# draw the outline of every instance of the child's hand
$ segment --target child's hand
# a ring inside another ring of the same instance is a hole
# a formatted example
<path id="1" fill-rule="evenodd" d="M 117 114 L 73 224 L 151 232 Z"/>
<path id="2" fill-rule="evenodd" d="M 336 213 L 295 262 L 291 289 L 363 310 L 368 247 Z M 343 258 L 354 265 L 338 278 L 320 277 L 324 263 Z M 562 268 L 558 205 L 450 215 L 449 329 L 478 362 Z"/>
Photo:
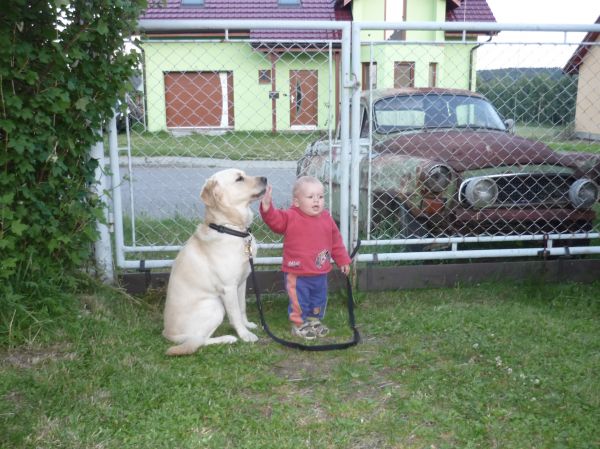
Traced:
<path id="1" fill-rule="evenodd" d="M 341 270 L 343 274 L 347 276 L 349 274 L 350 270 L 350 266 L 348 265 L 342 265 L 344 266 L 340 266 L 340 270 Z"/>
<path id="2" fill-rule="evenodd" d="M 269 183 L 269 185 L 267 185 L 265 193 L 261 201 L 263 211 L 268 211 L 271 205 L 272 201 L 272 187 Z"/>

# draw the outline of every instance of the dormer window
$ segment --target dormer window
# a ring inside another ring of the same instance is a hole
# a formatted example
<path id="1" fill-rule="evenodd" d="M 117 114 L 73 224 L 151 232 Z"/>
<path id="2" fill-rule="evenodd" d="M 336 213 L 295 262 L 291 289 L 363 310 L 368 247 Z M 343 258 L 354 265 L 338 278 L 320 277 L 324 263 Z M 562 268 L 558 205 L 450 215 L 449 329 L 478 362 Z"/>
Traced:
<path id="1" fill-rule="evenodd" d="M 204 6 L 204 0 L 181 0 L 181 6 L 186 7 L 197 7 Z"/>
<path id="2" fill-rule="evenodd" d="M 281 6 L 300 6 L 301 0 L 278 0 L 278 5 Z"/>

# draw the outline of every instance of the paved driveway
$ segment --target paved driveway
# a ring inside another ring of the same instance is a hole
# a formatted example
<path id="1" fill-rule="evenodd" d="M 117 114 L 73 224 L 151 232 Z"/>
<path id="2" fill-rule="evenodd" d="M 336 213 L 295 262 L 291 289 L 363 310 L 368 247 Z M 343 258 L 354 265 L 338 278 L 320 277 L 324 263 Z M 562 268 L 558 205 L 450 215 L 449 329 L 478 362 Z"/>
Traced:
<path id="1" fill-rule="evenodd" d="M 122 178 L 121 192 L 124 215 L 130 216 L 133 208 L 136 217 L 147 217 L 157 219 L 171 218 L 179 215 L 187 218 L 202 217 L 204 213 L 202 203 L 199 197 L 202 186 L 208 177 L 222 168 L 236 167 L 242 169 L 250 175 L 266 176 L 273 187 L 275 204 L 279 207 L 289 206 L 291 198 L 291 189 L 296 176 L 295 162 L 269 161 L 230 161 L 199 159 L 191 161 L 184 158 L 171 158 L 149 159 L 140 158 L 133 161 L 130 178 L 127 164 L 121 164 L 120 174 Z M 253 203 L 253 209 L 257 211 L 258 203 Z"/>

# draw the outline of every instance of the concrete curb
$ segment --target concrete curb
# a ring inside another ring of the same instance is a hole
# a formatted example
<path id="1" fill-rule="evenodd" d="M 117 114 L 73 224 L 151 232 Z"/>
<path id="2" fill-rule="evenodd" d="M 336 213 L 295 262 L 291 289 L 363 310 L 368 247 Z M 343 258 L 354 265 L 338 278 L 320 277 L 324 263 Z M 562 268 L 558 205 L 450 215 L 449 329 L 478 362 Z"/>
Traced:
<path id="1" fill-rule="evenodd" d="M 276 161 L 254 160 L 233 160 L 206 158 L 180 157 L 160 156 L 158 157 L 131 157 L 131 164 L 134 166 L 149 167 L 169 167 L 192 168 L 237 168 L 241 169 L 254 168 L 269 168 L 292 169 L 296 168 L 297 161 Z M 119 157 L 119 166 L 127 166 L 129 162 L 128 157 Z"/>

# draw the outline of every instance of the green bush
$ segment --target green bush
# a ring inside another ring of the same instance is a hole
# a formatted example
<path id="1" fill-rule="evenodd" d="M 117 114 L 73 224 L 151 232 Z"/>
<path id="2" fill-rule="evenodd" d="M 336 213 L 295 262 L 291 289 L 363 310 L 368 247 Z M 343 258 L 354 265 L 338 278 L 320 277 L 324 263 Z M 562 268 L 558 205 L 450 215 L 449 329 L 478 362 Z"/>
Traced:
<path id="1" fill-rule="evenodd" d="M 90 147 L 101 138 L 98 132 L 112 115 L 112 108 L 129 87 L 129 80 L 136 70 L 138 55 L 127 50 L 123 38 L 131 35 L 143 4 L 141 0 L 80 0 L 66 1 L 12 0 L 10 8 L 5 8 L 0 18 L 0 278 L 0 332 L 6 334 L 8 326 L 28 326 L 37 321 L 36 313 L 45 317 L 62 311 L 62 307 L 48 307 L 48 296 L 55 292 L 62 294 L 76 286 L 76 273 L 90 261 L 96 236 L 95 223 L 102 215 L 98 198 L 91 193 L 97 161 L 88 158 Z"/>

